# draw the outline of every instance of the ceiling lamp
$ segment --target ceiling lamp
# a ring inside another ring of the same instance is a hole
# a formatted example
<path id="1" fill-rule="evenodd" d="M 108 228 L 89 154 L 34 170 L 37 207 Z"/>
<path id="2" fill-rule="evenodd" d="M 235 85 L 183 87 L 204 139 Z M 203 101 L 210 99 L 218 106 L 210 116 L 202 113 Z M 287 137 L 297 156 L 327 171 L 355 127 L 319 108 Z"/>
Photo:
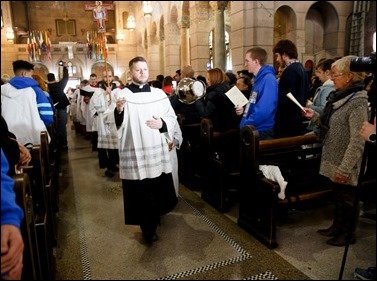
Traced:
<path id="1" fill-rule="evenodd" d="M 151 5 L 151 1 L 143 1 L 143 10 L 144 16 L 147 16 L 148 17 L 152 15 L 153 9 Z"/>
<path id="2" fill-rule="evenodd" d="M 9 27 L 7 27 L 6 30 L 6 37 L 7 41 L 13 41 L 15 37 L 14 31 L 13 28 Z"/>
<path id="3" fill-rule="evenodd" d="M 132 14 L 128 16 L 126 26 L 129 31 L 133 31 L 136 27 L 136 22 L 135 18 Z"/>
<path id="4" fill-rule="evenodd" d="M 124 35 L 122 31 L 119 31 L 116 36 L 116 39 L 119 41 L 123 41 L 124 39 Z"/>

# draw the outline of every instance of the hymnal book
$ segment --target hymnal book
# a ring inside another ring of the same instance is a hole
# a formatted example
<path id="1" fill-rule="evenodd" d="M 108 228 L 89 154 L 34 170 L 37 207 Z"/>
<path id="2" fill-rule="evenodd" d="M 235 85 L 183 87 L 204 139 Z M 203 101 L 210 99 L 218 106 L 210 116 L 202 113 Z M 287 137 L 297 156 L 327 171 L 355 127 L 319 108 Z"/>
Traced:
<path id="1" fill-rule="evenodd" d="M 248 102 L 247 98 L 244 95 L 236 86 L 233 86 L 230 90 L 225 93 L 225 94 L 232 102 L 235 106 L 241 106 L 241 107 L 247 104 Z"/>

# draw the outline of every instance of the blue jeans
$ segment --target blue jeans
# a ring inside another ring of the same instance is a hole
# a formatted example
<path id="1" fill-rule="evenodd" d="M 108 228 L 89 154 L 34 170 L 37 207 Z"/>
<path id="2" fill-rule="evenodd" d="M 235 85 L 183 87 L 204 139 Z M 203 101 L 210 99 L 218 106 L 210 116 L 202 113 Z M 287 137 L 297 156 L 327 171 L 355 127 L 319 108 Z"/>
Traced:
<path id="1" fill-rule="evenodd" d="M 66 128 L 68 116 L 67 111 L 66 109 L 57 109 L 56 112 L 57 116 L 56 125 L 56 136 L 58 145 L 61 147 L 67 146 L 67 128 Z"/>

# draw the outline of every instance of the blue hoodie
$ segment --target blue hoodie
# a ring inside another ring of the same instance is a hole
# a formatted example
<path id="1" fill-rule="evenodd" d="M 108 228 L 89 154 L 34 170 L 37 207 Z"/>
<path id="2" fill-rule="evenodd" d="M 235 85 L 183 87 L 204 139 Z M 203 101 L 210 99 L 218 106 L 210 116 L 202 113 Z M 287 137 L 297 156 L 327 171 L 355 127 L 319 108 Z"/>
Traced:
<path id="1" fill-rule="evenodd" d="M 8 175 L 9 167 L 7 159 L 2 148 L 1 151 L 1 225 L 7 224 L 16 226 L 20 229 L 21 222 L 24 216 L 22 209 L 17 205 L 16 200 L 16 196 L 14 190 L 14 180 Z"/>
<path id="2" fill-rule="evenodd" d="M 275 71 L 273 67 L 269 65 L 264 65 L 259 71 L 255 77 L 253 87 L 250 95 L 249 102 L 246 106 L 243 116 L 240 123 L 240 128 L 246 125 L 254 125 L 260 133 L 267 130 L 273 129 L 275 116 L 278 100 L 278 85 L 275 74 Z"/>
<path id="3" fill-rule="evenodd" d="M 20 77 L 16 76 L 9 80 L 9 84 L 10 84 L 17 89 L 23 89 L 25 88 L 32 87 L 36 95 L 36 100 L 39 113 L 40 117 L 44 123 L 47 128 L 53 121 L 54 116 L 54 112 L 50 102 L 45 94 L 39 86 L 38 87 L 37 81 L 32 78 L 26 77 Z"/>

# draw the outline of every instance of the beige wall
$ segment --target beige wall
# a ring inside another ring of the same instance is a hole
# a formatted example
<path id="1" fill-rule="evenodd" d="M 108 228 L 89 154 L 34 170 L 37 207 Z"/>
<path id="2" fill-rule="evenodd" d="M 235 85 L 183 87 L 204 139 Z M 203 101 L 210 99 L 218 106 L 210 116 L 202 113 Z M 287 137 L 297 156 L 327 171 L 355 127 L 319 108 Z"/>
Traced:
<path id="1" fill-rule="evenodd" d="M 111 11 L 107 25 L 108 35 L 114 38 L 119 30 L 126 38 L 113 44 L 108 44 L 109 52 L 108 62 L 114 67 L 115 74 L 125 79 L 129 60 L 136 55 L 143 55 L 151 62 L 150 78 L 154 79 L 157 74 L 173 75 L 176 69 L 180 69 L 182 56 L 192 64 L 197 75 L 206 73 L 206 64 L 209 60 L 208 37 L 210 31 L 215 28 L 213 11 L 207 1 L 189 1 L 189 11 L 185 11 L 185 17 L 189 12 L 190 22 L 190 27 L 186 32 L 182 32 L 182 13 L 183 1 L 164 2 L 152 1 L 154 11 L 151 18 L 147 20 L 143 17 L 140 1 L 135 2 L 125 1 L 114 1 L 115 11 Z M 277 39 L 276 34 L 275 12 L 280 9 L 291 11 L 284 20 L 288 22 L 290 29 L 287 35 L 292 37 L 299 50 L 299 58 L 311 58 L 315 61 L 317 55 L 306 51 L 306 40 L 317 40 L 315 34 L 304 25 L 310 8 L 318 1 L 301 2 L 295 1 L 230 1 L 224 17 L 230 32 L 230 44 L 233 72 L 244 68 L 244 53 L 251 47 L 257 45 L 267 49 L 269 56 L 268 63 L 273 64 L 272 48 Z M 78 64 L 82 70 L 83 78 L 88 78 L 92 66 L 95 62 L 88 58 L 86 54 L 86 31 L 95 29 L 95 24 L 90 11 L 85 11 L 85 4 L 94 1 L 73 1 L 69 2 L 57 1 L 46 2 L 34 1 L 28 1 L 29 27 L 36 30 L 50 30 L 53 45 L 52 60 L 42 62 L 50 71 L 55 72 L 57 68 L 57 63 L 60 59 L 68 60 L 66 47 L 58 42 L 78 42 L 74 46 L 74 63 Z M 1 30 L 1 48 L 2 52 L 1 75 L 13 76 L 11 62 L 17 59 L 23 59 L 28 60 L 28 52 L 25 44 L 15 44 L 6 40 L 5 35 L 6 27 L 13 26 L 10 10 L 10 1 L 1 1 L 5 27 Z M 332 21 L 338 22 L 337 31 L 333 35 L 337 42 L 333 52 L 343 56 L 345 40 L 345 31 L 347 18 L 352 12 L 353 1 L 319 1 L 332 6 L 336 13 L 336 18 L 326 19 L 328 24 Z M 64 11 L 64 6 L 65 2 L 69 18 L 76 20 L 76 36 L 56 36 L 55 19 L 61 18 Z M 136 31 L 130 31 L 123 29 L 123 11 L 132 11 L 136 19 Z M 160 19 L 164 17 L 164 32 L 163 41 L 160 40 Z M 369 25 L 375 30 L 375 22 L 369 21 Z M 180 37 L 185 36 L 185 41 Z M 153 28 L 151 39 L 151 27 Z"/>

